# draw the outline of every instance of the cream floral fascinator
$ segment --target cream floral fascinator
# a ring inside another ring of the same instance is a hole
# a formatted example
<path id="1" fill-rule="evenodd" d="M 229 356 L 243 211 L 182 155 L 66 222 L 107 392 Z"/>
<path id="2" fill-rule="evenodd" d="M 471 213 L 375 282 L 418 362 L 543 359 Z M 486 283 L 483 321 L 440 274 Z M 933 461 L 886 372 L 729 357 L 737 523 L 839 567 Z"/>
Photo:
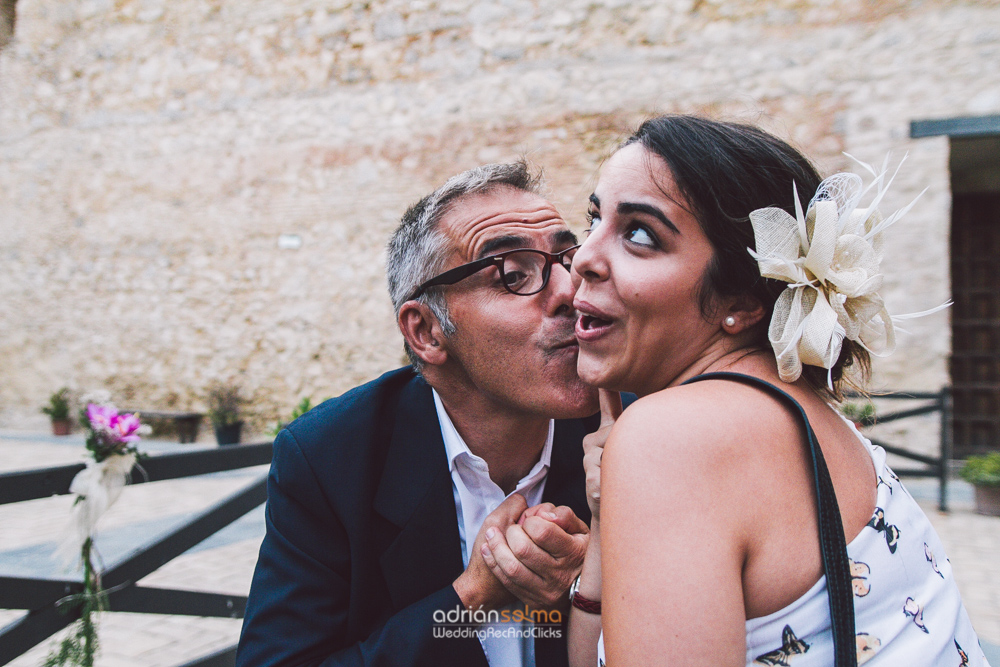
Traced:
<path id="1" fill-rule="evenodd" d="M 883 232 L 909 211 L 920 195 L 905 207 L 884 218 L 877 208 L 896 173 L 887 179 L 888 156 L 879 171 L 849 155 L 875 178 L 866 188 L 858 174 L 839 173 L 823 180 L 804 214 L 793 182 L 796 217 L 777 207 L 754 210 L 750 215 L 757 250 L 747 249 L 758 263 L 762 276 L 790 283 L 776 301 L 768 335 L 777 358 L 780 378 L 787 383 L 800 378 L 803 364 L 832 369 L 839 357 L 844 339 L 855 341 L 874 356 L 886 356 L 895 349 L 895 322 L 932 313 L 948 306 L 950 302 L 924 312 L 894 317 L 889 314 L 879 293 L 883 280 L 880 265 Z M 859 208 L 860 200 L 874 188 L 876 192 L 869 207 Z M 827 381 L 832 389 L 832 372 Z"/>

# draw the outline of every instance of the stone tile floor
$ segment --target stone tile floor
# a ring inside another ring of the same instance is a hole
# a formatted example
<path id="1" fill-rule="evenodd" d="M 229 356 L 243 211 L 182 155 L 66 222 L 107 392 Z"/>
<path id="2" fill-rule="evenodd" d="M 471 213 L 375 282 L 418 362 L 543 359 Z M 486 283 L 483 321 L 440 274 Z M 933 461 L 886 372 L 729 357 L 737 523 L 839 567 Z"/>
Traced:
<path id="1" fill-rule="evenodd" d="M 1000 518 L 980 516 L 973 512 L 971 487 L 956 480 L 949 485 L 950 513 L 937 512 L 937 481 L 925 479 L 903 480 L 924 508 L 948 550 L 965 604 L 993 665 L 1000 665 Z M 206 507 L 266 474 L 266 466 L 129 487 L 101 521 L 98 546 L 106 562 L 112 563 Z M 240 620 L 119 613 L 107 613 L 101 620 L 102 647 L 97 667 L 173 667 L 236 643 Z M 243 595 L 247 594 L 263 531 L 263 510 L 259 508 L 143 579 L 142 584 Z M 66 527 L 71 500 L 65 496 L 0 506 L 0 575 L 55 577 L 68 576 L 52 555 Z M 73 435 L 63 438 L 0 429 L 0 472 L 71 463 L 82 460 L 82 438 Z M 61 633 L 8 664 L 14 667 L 36 667 Z M 190 445 L 148 440 L 143 446 L 152 454 L 211 446 L 206 440 Z M 18 618 L 24 612 L 0 609 L 0 627 Z"/>
<path id="2" fill-rule="evenodd" d="M 115 563 L 158 536 L 183 523 L 189 517 L 266 474 L 266 466 L 128 487 L 101 521 L 97 545 L 105 563 Z M 241 620 L 108 612 L 100 621 L 102 647 L 97 667 L 173 667 L 231 645 L 238 640 Z M 144 585 L 246 595 L 264 530 L 262 506 L 141 580 Z M 72 576 L 53 555 L 67 525 L 72 498 L 60 496 L 0 506 L 0 574 L 59 578 Z M 83 452 L 82 437 L 58 438 L 0 430 L 0 472 L 79 462 Z M 63 632 L 9 663 L 12 667 L 37 667 Z M 205 447 L 205 442 L 188 445 L 150 441 L 142 443 L 151 454 Z M 0 627 L 23 615 L 20 611 L 0 610 Z"/>

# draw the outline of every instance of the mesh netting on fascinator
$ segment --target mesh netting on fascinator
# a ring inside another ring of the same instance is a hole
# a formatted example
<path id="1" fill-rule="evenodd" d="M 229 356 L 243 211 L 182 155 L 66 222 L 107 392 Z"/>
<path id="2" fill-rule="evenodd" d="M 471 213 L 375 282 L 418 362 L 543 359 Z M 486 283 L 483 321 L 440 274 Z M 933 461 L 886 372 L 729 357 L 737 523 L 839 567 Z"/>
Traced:
<path id="1" fill-rule="evenodd" d="M 758 264 L 762 276 L 789 283 L 776 302 L 767 335 L 777 358 L 780 378 L 787 383 L 800 378 L 803 363 L 828 369 L 828 384 L 832 390 L 832 369 L 838 360 L 844 339 L 856 342 L 874 356 L 886 356 L 895 349 L 895 324 L 902 320 L 930 314 L 951 305 L 950 301 L 930 310 L 894 317 L 889 314 L 879 293 L 883 280 L 880 266 L 883 233 L 915 204 L 920 195 L 905 207 L 884 218 L 877 208 L 904 159 L 887 180 L 888 155 L 880 170 L 849 156 L 875 177 L 866 188 L 858 174 L 837 173 L 821 182 L 804 214 L 794 182 L 795 218 L 779 207 L 754 210 L 749 216 L 754 230 L 756 250 L 747 248 Z M 859 208 L 860 200 L 874 187 L 877 191 L 869 207 Z"/>

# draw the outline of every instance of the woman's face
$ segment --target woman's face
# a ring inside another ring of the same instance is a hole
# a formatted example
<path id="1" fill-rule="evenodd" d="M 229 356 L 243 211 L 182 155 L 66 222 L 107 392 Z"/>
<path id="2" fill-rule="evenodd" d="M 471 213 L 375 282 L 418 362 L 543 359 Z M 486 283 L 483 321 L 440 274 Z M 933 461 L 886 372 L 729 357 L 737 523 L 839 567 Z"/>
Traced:
<path id="1" fill-rule="evenodd" d="M 662 159 L 636 143 L 617 151 L 604 166 L 589 207 L 592 219 L 589 235 L 573 260 L 573 280 L 578 289 L 574 303 L 580 314 L 575 331 L 580 345 L 578 372 L 581 378 L 592 385 L 646 395 L 687 377 L 679 377 L 714 347 L 720 347 L 723 336 L 718 322 L 705 320 L 699 301 L 699 288 L 714 250 L 676 187 L 672 174 Z"/>

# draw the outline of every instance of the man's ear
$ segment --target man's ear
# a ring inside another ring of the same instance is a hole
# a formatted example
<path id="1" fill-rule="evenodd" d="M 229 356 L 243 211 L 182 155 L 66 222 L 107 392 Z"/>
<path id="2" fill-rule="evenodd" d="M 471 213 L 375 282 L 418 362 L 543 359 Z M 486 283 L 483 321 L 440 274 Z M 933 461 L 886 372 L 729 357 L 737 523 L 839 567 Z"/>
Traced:
<path id="1" fill-rule="evenodd" d="M 734 335 L 739 334 L 752 328 L 762 320 L 765 314 L 765 309 L 758 299 L 752 296 L 746 295 L 731 300 L 727 307 L 723 309 L 720 319 L 720 324 L 727 334 Z"/>
<path id="2" fill-rule="evenodd" d="M 435 365 L 440 365 L 447 361 L 448 355 L 442 330 L 438 321 L 429 307 L 425 304 L 415 301 L 408 301 L 401 306 L 397 319 L 399 330 L 412 351 L 426 364 Z"/>

